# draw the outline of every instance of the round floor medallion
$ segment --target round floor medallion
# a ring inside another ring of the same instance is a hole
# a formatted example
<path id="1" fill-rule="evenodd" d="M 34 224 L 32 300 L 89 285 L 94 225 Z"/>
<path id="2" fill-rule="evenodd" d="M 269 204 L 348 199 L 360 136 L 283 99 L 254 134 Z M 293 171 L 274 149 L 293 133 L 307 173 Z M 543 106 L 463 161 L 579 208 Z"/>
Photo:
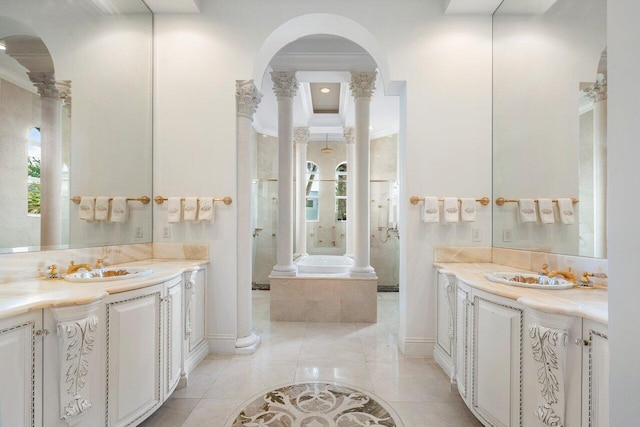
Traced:
<path id="1" fill-rule="evenodd" d="M 249 426 L 288 427 L 346 427 L 369 426 L 404 427 L 396 413 L 381 399 L 363 390 L 335 383 L 317 382 L 304 382 L 286 385 L 261 393 L 245 402 L 231 417 L 227 423 L 227 427 Z"/>

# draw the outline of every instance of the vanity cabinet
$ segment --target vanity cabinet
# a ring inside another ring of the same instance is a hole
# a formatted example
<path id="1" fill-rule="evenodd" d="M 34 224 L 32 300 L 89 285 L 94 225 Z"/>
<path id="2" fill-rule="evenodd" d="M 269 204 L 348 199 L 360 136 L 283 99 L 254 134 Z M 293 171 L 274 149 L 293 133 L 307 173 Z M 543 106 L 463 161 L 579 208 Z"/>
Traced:
<path id="1" fill-rule="evenodd" d="M 582 427 L 609 427 L 609 348 L 607 326 L 585 319 L 583 326 L 583 378 Z"/>
<path id="2" fill-rule="evenodd" d="M 440 270 L 437 274 L 437 287 L 436 291 L 437 303 L 437 326 L 436 343 L 434 351 L 434 357 L 440 365 L 453 380 L 455 378 L 454 365 L 453 361 L 454 355 L 455 331 L 456 300 L 455 287 L 455 276 L 450 276 Z"/>
<path id="3" fill-rule="evenodd" d="M 209 350 L 205 335 L 206 319 L 205 313 L 206 303 L 206 295 L 207 271 L 205 267 L 196 270 L 184 273 L 184 311 L 185 315 L 184 336 L 184 367 L 183 378 L 186 379 L 187 375 L 209 352 Z"/>
<path id="4" fill-rule="evenodd" d="M 177 387 L 183 372 L 183 340 L 185 335 L 183 333 L 185 321 L 184 320 L 183 282 L 180 278 L 166 284 L 166 296 L 162 299 L 165 303 L 163 312 L 166 331 L 165 342 L 165 355 L 166 365 L 164 395 L 165 401 Z"/>
<path id="5" fill-rule="evenodd" d="M 456 301 L 455 334 L 454 352 L 455 354 L 455 366 L 453 370 L 455 374 L 455 382 L 462 398 L 469 407 L 470 405 L 470 396 L 468 392 L 469 388 L 471 367 L 470 360 L 471 336 L 470 338 L 472 311 L 471 287 L 458 281 L 456 285 Z"/>

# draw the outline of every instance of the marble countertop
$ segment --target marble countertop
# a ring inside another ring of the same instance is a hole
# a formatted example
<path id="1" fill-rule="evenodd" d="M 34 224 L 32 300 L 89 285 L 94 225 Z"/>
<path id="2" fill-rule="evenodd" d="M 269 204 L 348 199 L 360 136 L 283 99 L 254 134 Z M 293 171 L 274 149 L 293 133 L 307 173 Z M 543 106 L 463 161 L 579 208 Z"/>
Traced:
<path id="1" fill-rule="evenodd" d="M 129 266 L 134 267 L 148 267 L 153 270 L 152 274 L 144 278 L 123 280 L 106 282 L 80 283 L 61 280 L 47 280 L 43 278 L 37 278 L 0 284 L 0 319 L 6 318 L 27 312 L 47 308 L 87 304 L 101 299 L 109 295 L 142 288 L 165 282 L 176 277 L 185 272 L 196 270 L 209 263 L 209 260 L 176 260 L 149 259 L 122 264 L 106 266 L 110 268 Z"/>
<path id="2" fill-rule="evenodd" d="M 514 300 L 523 305 L 541 311 L 580 317 L 608 325 L 608 291 L 604 288 L 581 289 L 577 288 L 563 290 L 542 290 L 513 286 L 492 282 L 485 278 L 485 274 L 493 272 L 527 272 L 523 270 L 494 263 L 433 263 L 445 273 L 455 275 L 457 279 L 470 286 L 479 290 Z"/>

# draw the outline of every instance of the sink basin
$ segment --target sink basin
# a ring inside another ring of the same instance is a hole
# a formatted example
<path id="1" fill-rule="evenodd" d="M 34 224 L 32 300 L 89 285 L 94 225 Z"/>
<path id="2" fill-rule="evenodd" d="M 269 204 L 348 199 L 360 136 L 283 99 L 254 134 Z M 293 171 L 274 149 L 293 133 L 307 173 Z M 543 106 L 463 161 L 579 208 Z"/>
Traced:
<path id="1" fill-rule="evenodd" d="M 75 273 L 65 275 L 63 279 L 73 282 L 103 282 L 121 280 L 125 280 L 149 276 L 153 271 L 148 268 L 123 267 L 121 268 L 114 267 L 110 268 L 105 268 L 88 271 L 83 269 Z"/>
<path id="2" fill-rule="evenodd" d="M 554 290 L 570 289 L 574 287 L 573 283 L 559 277 L 555 277 L 551 278 L 547 276 L 542 276 L 537 274 L 529 273 L 499 272 L 494 272 L 486 275 L 486 278 L 491 281 L 508 285 L 521 287 Z"/>

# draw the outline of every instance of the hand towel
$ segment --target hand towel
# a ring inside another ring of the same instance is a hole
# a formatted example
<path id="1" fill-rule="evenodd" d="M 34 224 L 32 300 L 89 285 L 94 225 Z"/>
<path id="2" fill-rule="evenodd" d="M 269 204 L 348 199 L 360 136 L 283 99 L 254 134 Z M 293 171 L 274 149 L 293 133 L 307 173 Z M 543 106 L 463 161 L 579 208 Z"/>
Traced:
<path id="1" fill-rule="evenodd" d="M 450 197 L 446 197 L 443 202 L 444 218 L 444 223 L 457 223 L 459 220 L 459 213 L 458 198 Z"/>
<path id="2" fill-rule="evenodd" d="M 79 218 L 82 220 L 93 221 L 95 217 L 95 197 L 81 197 L 79 208 Z"/>
<path id="3" fill-rule="evenodd" d="M 430 223 L 439 222 L 439 206 L 437 197 L 430 197 L 424 196 L 424 203 L 421 212 L 421 217 L 422 221 L 426 223 Z"/>
<path id="4" fill-rule="evenodd" d="M 534 199 L 519 199 L 519 209 L 520 221 L 521 223 L 536 222 L 536 210 L 535 203 Z"/>
<path id="5" fill-rule="evenodd" d="M 464 222 L 474 222 L 476 213 L 477 204 L 476 199 L 472 198 L 462 198 L 460 206 L 461 220 Z"/>
<path id="6" fill-rule="evenodd" d="M 561 223 L 569 225 L 575 223 L 574 211 L 573 207 L 573 203 L 572 199 L 568 198 L 558 198 L 558 206 L 560 215 Z"/>
<path id="7" fill-rule="evenodd" d="M 97 197 L 95 204 L 95 221 L 108 221 L 109 217 L 110 197 Z"/>
<path id="8" fill-rule="evenodd" d="M 215 215 L 215 205 L 212 197 L 200 197 L 200 207 L 198 213 L 198 219 L 202 221 L 207 221 L 214 222 Z"/>
<path id="9" fill-rule="evenodd" d="M 114 197 L 112 201 L 111 217 L 111 221 L 118 223 L 123 223 L 127 221 L 128 217 L 128 206 L 126 197 Z"/>
<path id="10" fill-rule="evenodd" d="M 171 197 L 167 199 L 168 221 L 170 223 L 176 223 L 181 221 L 181 215 L 182 211 L 181 206 L 181 197 Z"/>
<path id="11" fill-rule="evenodd" d="M 184 204 L 184 210 L 183 217 L 185 221 L 194 221 L 197 219 L 198 207 L 198 197 L 186 197 Z"/>
<path id="12" fill-rule="evenodd" d="M 555 221 L 554 211 L 552 201 L 551 199 L 538 199 L 538 207 L 540 218 L 542 224 L 553 224 Z"/>

